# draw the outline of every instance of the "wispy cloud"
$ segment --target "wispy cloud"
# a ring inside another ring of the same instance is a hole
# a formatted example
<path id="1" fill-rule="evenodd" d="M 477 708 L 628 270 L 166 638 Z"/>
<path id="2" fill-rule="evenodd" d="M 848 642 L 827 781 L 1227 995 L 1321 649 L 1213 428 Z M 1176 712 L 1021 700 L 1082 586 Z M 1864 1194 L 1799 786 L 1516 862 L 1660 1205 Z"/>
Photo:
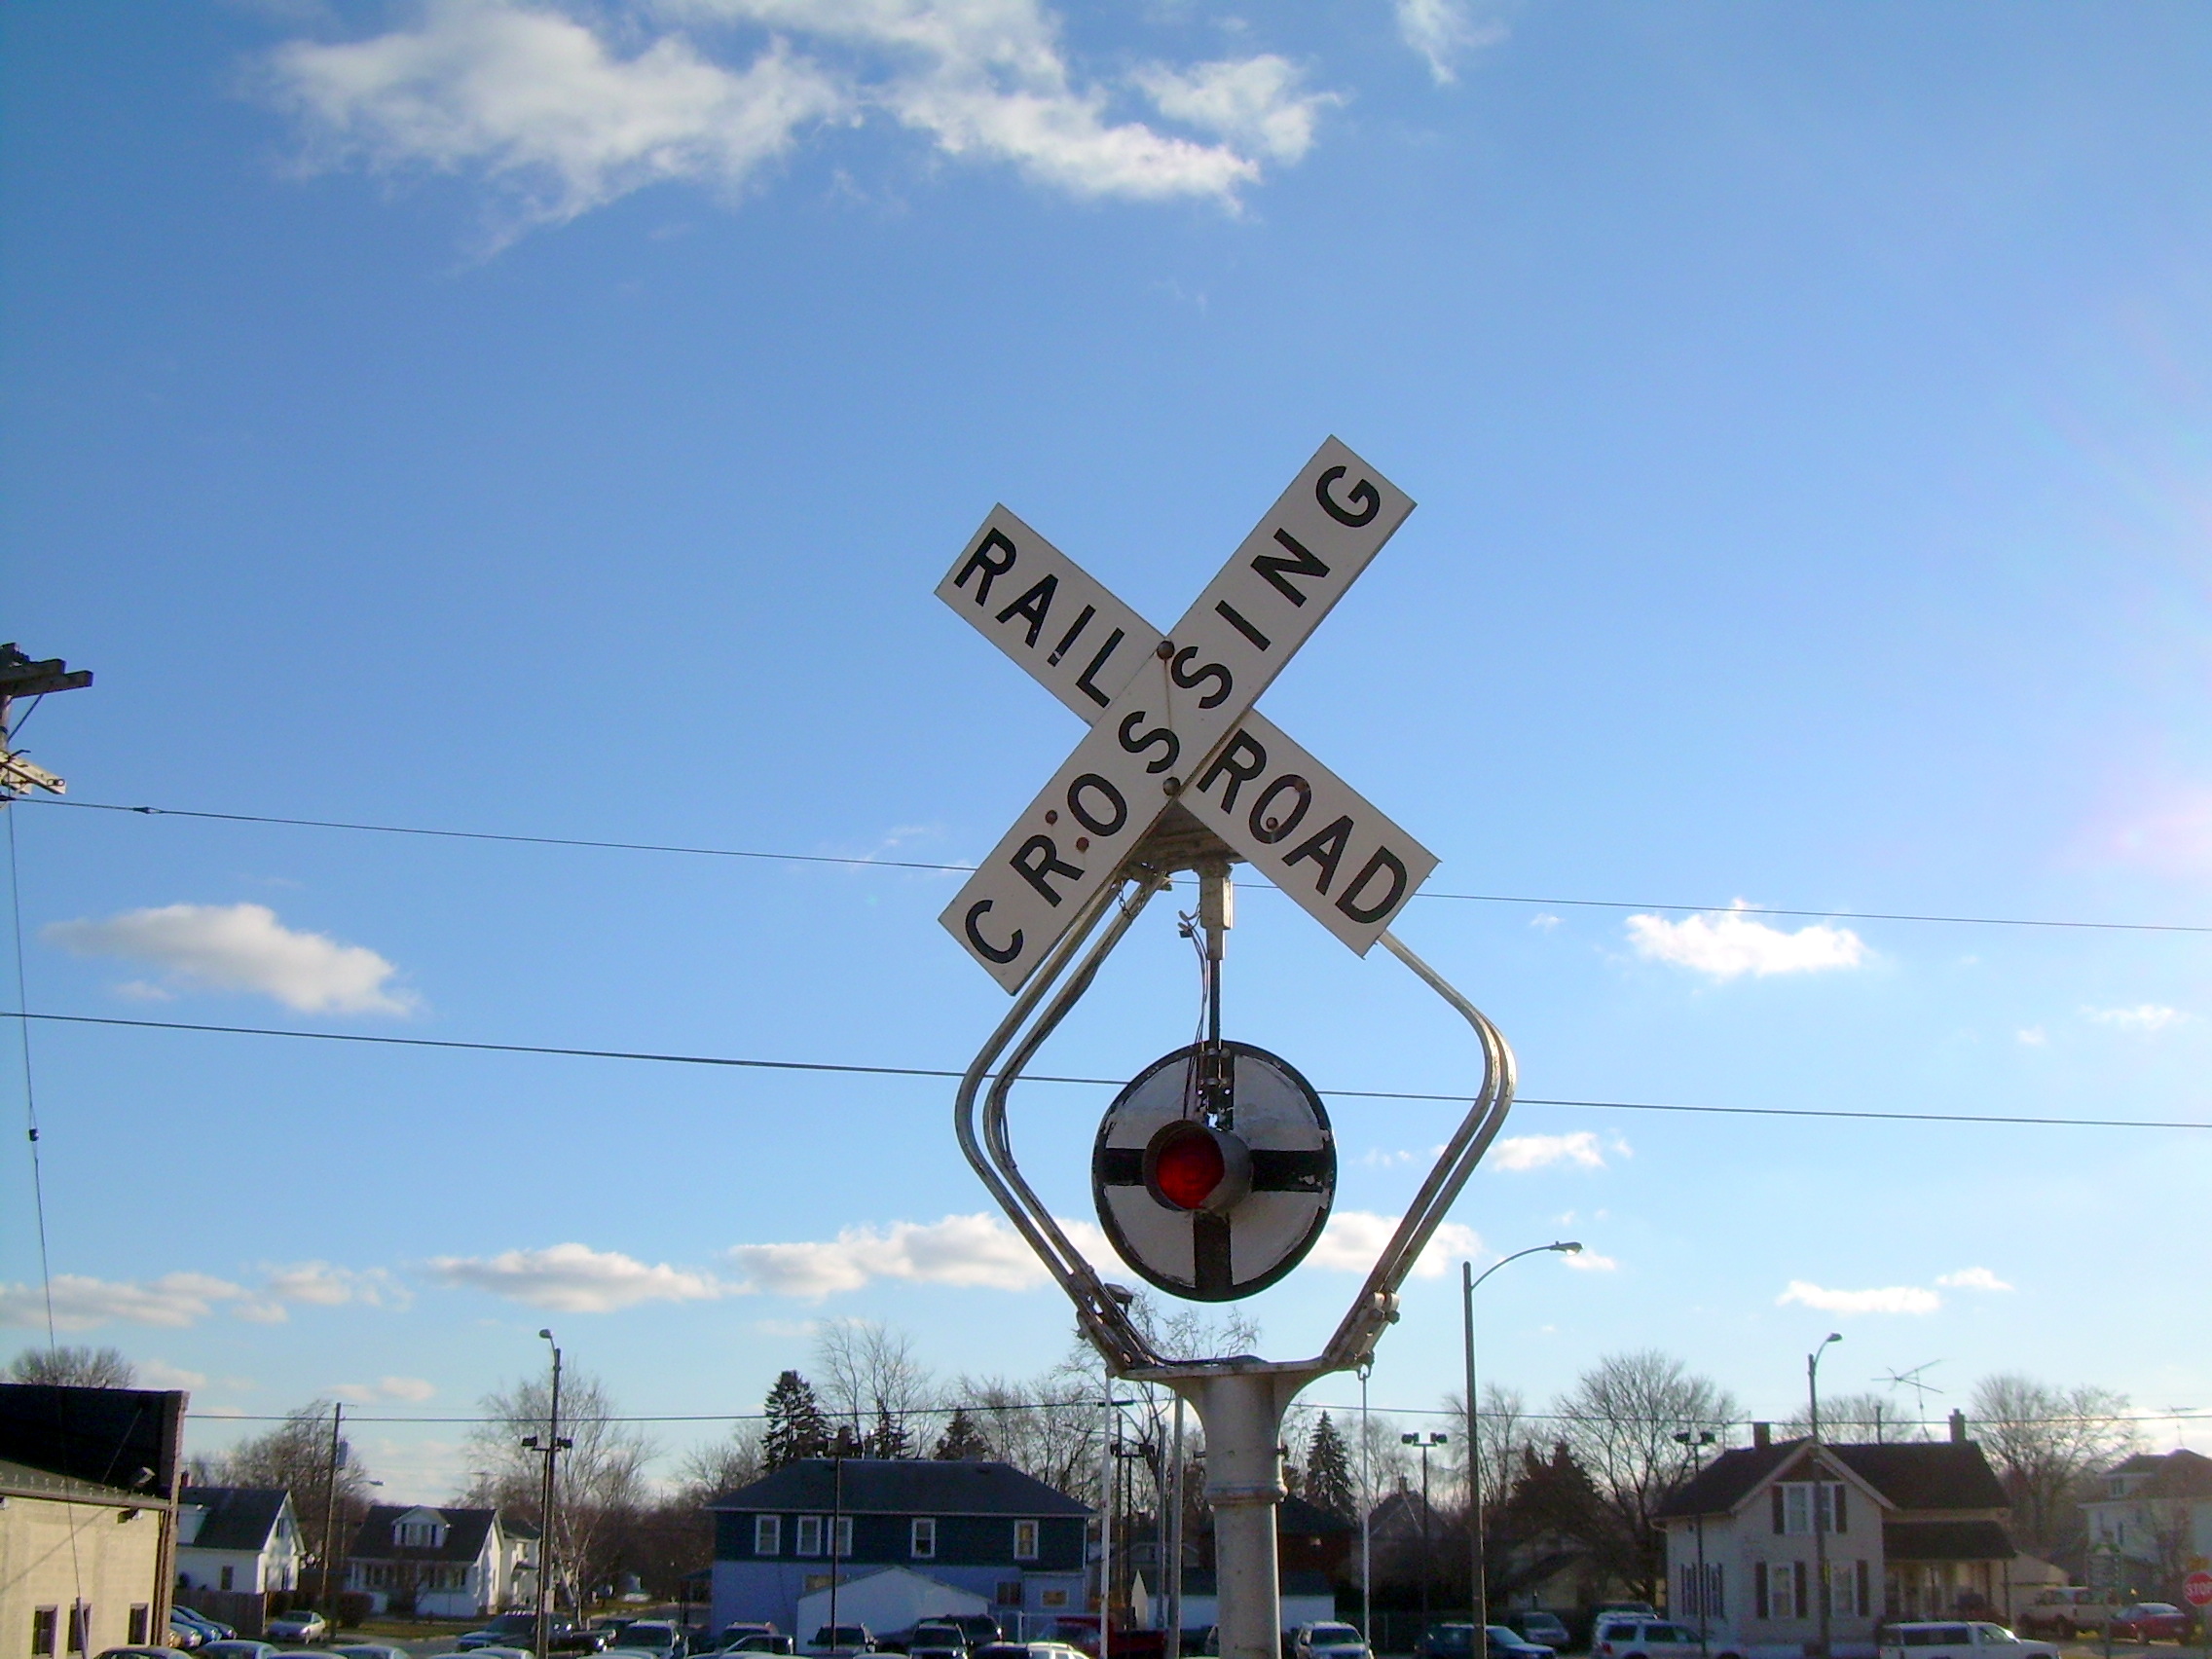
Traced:
<path id="1" fill-rule="evenodd" d="M 2024 1046 L 2033 1047 L 2046 1047 L 2048 1042 L 2047 1034 L 2044 1027 L 2038 1025 L 2019 1029 L 2014 1032 L 2016 1042 Z"/>
<path id="2" fill-rule="evenodd" d="M 1455 83 L 1458 63 L 1467 55 L 1501 42 L 1509 32 L 1504 23 L 1495 19 L 1477 21 L 1466 0 L 1393 0 L 1400 37 L 1425 59 L 1438 86 Z"/>
<path id="3" fill-rule="evenodd" d="M 385 1401 L 423 1403 L 436 1394 L 436 1387 L 425 1380 L 391 1375 L 373 1383 L 335 1383 L 326 1388 L 327 1393 L 348 1403 L 370 1404 Z"/>
<path id="4" fill-rule="evenodd" d="M 165 972 L 168 988 L 264 994 L 296 1011 L 402 1014 L 413 1011 L 419 999 L 391 983 L 398 971 L 390 961 L 367 947 L 343 943 L 323 934 L 288 929 L 266 905 L 244 903 L 228 905 L 174 904 L 127 912 L 102 920 L 81 919 L 49 924 L 41 937 L 78 955 L 114 957 L 154 966 Z M 139 984 L 133 995 L 156 989 Z"/>
<path id="5" fill-rule="evenodd" d="M 1993 1292 L 2008 1292 L 2015 1289 L 2011 1284 L 1999 1278 L 1990 1269 L 1976 1266 L 1937 1276 L 1936 1283 L 1943 1287 Z"/>
<path id="6" fill-rule="evenodd" d="M 1519 1172 L 1565 1164 L 1587 1168 L 1604 1168 L 1607 1149 L 1619 1156 L 1632 1156 L 1627 1142 L 1615 1136 L 1608 1147 L 1601 1145 L 1599 1134 L 1586 1130 L 1553 1134 L 1539 1134 L 1500 1138 L 1486 1155 L 1485 1164 L 1498 1169 Z"/>
<path id="7" fill-rule="evenodd" d="M 1694 915 L 1677 922 L 1654 915 L 1636 914 L 1625 923 L 1632 946 L 1640 956 L 1687 968 L 1723 981 L 1748 974 L 1757 977 L 1856 968 L 1870 960 L 1872 952 L 1853 930 L 1817 923 L 1790 932 L 1775 928 L 1741 913 L 1745 901 L 1737 901 L 1738 908 L 1715 916 Z"/>
<path id="8" fill-rule="evenodd" d="M 2190 1019 L 2190 1015 L 2170 1006 L 2147 1003 L 2130 1008 L 2122 1007 L 2104 1009 L 2083 1008 L 2083 1015 L 2093 1021 L 2119 1029 L 2145 1034 L 2154 1034 Z"/>
<path id="9" fill-rule="evenodd" d="M 281 1301 L 332 1308 L 353 1303 L 374 1307 L 405 1308 L 411 1303 L 411 1292 L 385 1269 L 354 1270 L 337 1267 L 318 1260 L 269 1269 L 265 1293 Z"/>
<path id="10" fill-rule="evenodd" d="M 1050 1281 L 1029 1246 L 999 1217 L 978 1213 L 947 1216 L 935 1223 L 900 1222 L 881 1227 L 857 1226 L 844 1229 L 830 1241 L 742 1244 L 727 1252 L 744 1275 L 745 1289 L 811 1299 L 860 1289 L 873 1278 L 1015 1291 L 1028 1290 Z M 1092 1225 L 1062 1223 L 1088 1254 L 1098 1232 Z"/>
<path id="11" fill-rule="evenodd" d="M 1803 1280 L 1792 1280 L 1776 1300 L 1778 1305 L 1797 1304 L 1820 1310 L 1842 1314 L 1932 1314 L 1941 1308 L 1941 1299 L 1936 1291 L 1919 1286 L 1899 1286 L 1855 1290 L 1825 1288 Z"/>
<path id="12" fill-rule="evenodd" d="M 178 1328 L 195 1324 L 220 1308 L 250 1323 L 279 1324 L 290 1319 L 290 1305 L 336 1306 L 350 1301 L 381 1306 L 405 1306 L 406 1292 L 383 1270 L 354 1271 L 312 1263 L 268 1271 L 261 1284 L 247 1284 L 200 1272 L 180 1272 L 142 1281 L 109 1280 L 75 1274 L 56 1275 L 53 1282 L 55 1326 L 78 1331 L 109 1322 Z M 44 1299 L 36 1285 L 0 1285 L 0 1326 L 35 1326 L 44 1322 Z"/>
<path id="13" fill-rule="evenodd" d="M 1339 1209 L 1334 1211 L 1307 1262 L 1323 1270 L 1365 1273 L 1371 1270 L 1403 1218 L 1370 1212 Z M 1434 1278 L 1446 1273 L 1454 1261 L 1478 1256 L 1484 1248 L 1478 1233 L 1462 1224 L 1442 1222 L 1413 1269 L 1414 1277 Z"/>
<path id="14" fill-rule="evenodd" d="M 1144 70 L 1135 80 L 1165 120 L 1217 139 L 1209 143 L 1111 115 L 1115 87 L 1083 80 L 1062 48 L 1057 18 L 1037 0 L 661 0 L 567 11 L 523 0 L 427 0 L 414 24 L 361 40 L 286 42 L 265 60 L 267 94 L 300 124 L 312 165 L 473 175 L 492 185 L 512 217 L 509 231 L 566 220 L 655 182 L 685 179 L 738 194 L 812 131 L 884 116 L 927 139 L 940 156 L 999 161 L 1037 184 L 1082 198 L 1211 200 L 1232 207 L 1268 162 L 1294 163 L 1311 145 L 1313 119 L 1333 98 L 1302 90 L 1298 69 L 1275 55 Z"/>
<path id="15" fill-rule="evenodd" d="M 203 1388 L 208 1381 L 207 1375 L 172 1365 L 163 1360 L 154 1359 L 140 1363 L 137 1368 L 139 1385 L 159 1389 L 183 1389 L 188 1390 Z"/>
<path id="16" fill-rule="evenodd" d="M 662 1264 L 649 1265 L 618 1252 L 595 1250 L 581 1243 L 570 1242 L 534 1250 L 514 1249 L 485 1258 L 444 1256 L 431 1259 L 426 1266 L 430 1275 L 445 1284 L 481 1290 L 535 1308 L 562 1312 L 589 1313 L 608 1312 L 648 1302 L 712 1301 L 735 1289 L 709 1274 Z"/>

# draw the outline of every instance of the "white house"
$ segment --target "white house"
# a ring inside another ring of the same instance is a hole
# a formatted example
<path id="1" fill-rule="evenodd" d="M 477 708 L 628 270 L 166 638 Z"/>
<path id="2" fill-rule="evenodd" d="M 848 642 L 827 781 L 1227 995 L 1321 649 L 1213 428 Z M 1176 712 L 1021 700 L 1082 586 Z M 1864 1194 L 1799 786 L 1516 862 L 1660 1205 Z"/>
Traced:
<path id="1" fill-rule="evenodd" d="M 2162 1455 L 2141 1454 L 2128 1457 L 2104 1474 L 2101 1496 L 2083 1503 L 2088 1542 L 2088 1569 L 2091 1584 L 2178 1602 L 2181 1577 L 2212 1562 L 2212 1459 L 2191 1451 L 2178 1450 Z"/>
<path id="2" fill-rule="evenodd" d="M 300 1588 L 305 1545 L 287 1490 L 195 1486 L 186 1488 L 178 1505 L 176 1570 L 178 1582 L 186 1589 L 267 1594 Z"/>
<path id="3" fill-rule="evenodd" d="M 523 1603 L 535 1595 L 535 1530 L 506 1527 L 498 1510 L 382 1505 L 373 1507 L 357 1530 L 347 1561 L 346 1588 L 367 1594 L 373 1612 L 394 1611 L 430 1617 L 478 1618 Z"/>
<path id="4" fill-rule="evenodd" d="M 1820 1638 L 1824 1611 L 1835 1659 L 1872 1655 L 1874 1628 L 1881 1620 L 2004 1614 L 2014 1549 L 2003 1524 L 2009 1512 L 2003 1489 L 1955 1414 L 1949 1442 L 1817 1445 L 1805 1438 L 1776 1443 L 1764 1423 L 1754 1425 L 1754 1445 L 1722 1453 L 1655 1514 L 1667 1532 L 1669 1611 L 1678 1622 L 1721 1634 L 1728 1647 L 1745 1654 L 1804 1652 Z"/>

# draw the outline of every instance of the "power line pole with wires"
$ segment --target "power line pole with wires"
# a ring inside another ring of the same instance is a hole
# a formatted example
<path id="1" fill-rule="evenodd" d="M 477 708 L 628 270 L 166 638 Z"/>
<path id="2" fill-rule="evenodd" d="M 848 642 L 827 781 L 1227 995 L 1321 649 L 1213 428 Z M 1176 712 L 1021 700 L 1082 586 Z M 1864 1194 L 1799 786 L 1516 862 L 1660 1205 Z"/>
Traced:
<path id="1" fill-rule="evenodd" d="M 12 749 L 18 722 L 11 719 L 13 702 L 21 698 L 41 699 L 47 694 L 89 687 L 94 679 L 91 671 L 69 671 L 63 658 L 34 660 L 23 654 L 13 642 L 0 645 L 0 805 L 35 788 L 56 795 L 66 793 L 65 780 L 28 761 Z"/>

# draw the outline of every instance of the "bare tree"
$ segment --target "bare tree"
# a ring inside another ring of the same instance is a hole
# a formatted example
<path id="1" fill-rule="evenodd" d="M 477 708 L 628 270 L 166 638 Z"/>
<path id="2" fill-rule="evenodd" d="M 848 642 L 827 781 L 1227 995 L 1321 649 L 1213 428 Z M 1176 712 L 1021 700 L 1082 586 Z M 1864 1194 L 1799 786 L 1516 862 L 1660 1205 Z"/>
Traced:
<path id="1" fill-rule="evenodd" d="M 6 1380 L 18 1383 L 127 1389 L 132 1387 L 136 1379 L 135 1366 L 115 1347 L 62 1346 L 50 1348 L 27 1348 L 18 1354 L 7 1368 Z"/>
<path id="2" fill-rule="evenodd" d="M 1820 1412 L 1823 1439 L 1840 1443 L 1886 1442 L 1928 1438 L 1924 1426 L 1900 1419 L 1895 1402 L 1873 1391 L 1852 1392 L 1822 1398 Z M 1803 1437 L 1810 1433 L 1810 1409 L 1798 1411 L 1779 1425 L 1784 1438 Z"/>
<path id="3" fill-rule="evenodd" d="M 1719 1429 L 1738 1415 L 1735 1399 L 1711 1380 L 1691 1375 L 1679 1360 L 1653 1349 L 1604 1356 L 1557 1402 L 1563 1438 L 1575 1461 L 1587 1473 L 1603 1504 L 1604 1526 L 1600 1536 L 1587 1540 L 1598 1557 L 1647 1601 L 1657 1597 L 1665 1575 L 1664 1541 L 1651 1520 L 1655 1509 L 1688 1474 L 1681 1448 L 1672 1437 L 1680 1430 Z"/>
<path id="4" fill-rule="evenodd" d="M 1482 1386 L 1477 1427 L 1480 1440 L 1480 1471 L 1486 1505 L 1495 1505 L 1508 1493 L 1524 1469 L 1523 1451 L 1534 1444 L 1527 1415 L 1524 1396 L 1516 1389 L 1487 1382 Z M 1467 1486 L 1467 1451 L 1464 1430 L 1466 1418 L 1463 1392 L 1455 1389 L 1446 1395 L 1443 1402 L 1454 1425 L 1446 1453 L 1451 1484 L 1464 1493 Z"/>
<path id="5" fill-rule="evenodd" d="M 955 1386 L 953 1403 L 963 1410 L 995 1457 L 1084 1502 L 1097 1502 L 1101 1425 L 1099 1382 L 1056 1371 L 1029 1381 L 963 1377 Z"/>
<path id="6" fill-rule="evenodd" d="M 919 1455 L 911 1419 L 933 1404 L 934 1381 L 915 1354 L 912 1340 L 905 1334 L 866 1320 L 838 1320 L 824 1327 L 817 1337 L 816 1363 L 823 1380 L 824 1402 L 832 1418 L 846 1421 L 869 1456 L 902 1457 Z"/>
<path id="7" fill-rule="evenodd" d="M 320 1591 L 323 1562 L 332 1564 L 331 1584 L 342 1583 L 341 1567 L 351 1537 L 370 1508 L 369 1472 L 353 1455 L 350 1440 L 341 1435 L 337 1445 L 335 1514 L 332 1499 L 332 1404 L 318 1401 L 292 1411 L 278 1426 L 241 1442 L 220 1457 L 198 1460 L 191 1474 L 196 1484 L 286 1490 L 290 1493 L 310 1563 L 309 1587 Z M 334 1523 L 325 1536 L 326 1519 Z"/>
<path id="8" fill-rule="evenodd" d="M 2064 1388 L 2046 1384 L 2018 1373 L 1986 1376 L 1973 1388 L 1968 1414 L 2011 1499 L 2015 1530 L 2039 1554 L 2059 1546 L 2081 1529 L 2076 1501 L 2083 1482 L 2138 1447 L 2138 1429 L 2127 1415 L 2129 1400 L 2116 1391 L 2090 1385 Z"/>
<path id="9" fill-rule="evenodd" d="M 691 1449 L 679 1462 L 677 1477 L 679 1497 L 696 1509 L 721 1494 L 755 1483 L 766 1472 L 763 1424 L 756 1419 L 737 1422 L 728 1437 Z"/>
<path id="10" fill-rule="evenodd" d="M 572 1366 L 563 1374 L 561 1436 L 573 1444 L 558 1456 L 554 1537 L 546 1540 L 560 1585 L 573 1607 L 612 1577 L 615 1536 L 645 1501 L 644 1467 L 654 1449 L 634 1426 L 618 1421 L 616 1406 L 598 1380 Z M 548 1432 L 549 1380 L 535 1377 L 486 1395 L 480 1403 L 485 1419 L 469 1430 L 466 1445 L 477 1474 L 459 1501 L 474 1507 L 493 1506 L 541 1527 L 541 1455 L 521 1445 L 524 1438 L 535 1435 L 542 1443 Z"/>

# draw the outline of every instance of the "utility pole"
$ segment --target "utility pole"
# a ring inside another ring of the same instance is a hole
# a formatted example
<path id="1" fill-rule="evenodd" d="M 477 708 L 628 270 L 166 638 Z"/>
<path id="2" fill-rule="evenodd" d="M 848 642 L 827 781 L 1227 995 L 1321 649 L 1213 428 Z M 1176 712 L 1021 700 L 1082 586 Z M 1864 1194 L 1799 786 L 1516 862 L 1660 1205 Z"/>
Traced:
<path id="1" fill-rule="evenodd" d="M 1701 1507 L 1695 1518 L 1697 1556 L 1697 1588 L 1695 1602 L 1699 1617 L 1699 1640 L 1702 1659 L 1710 1653 L 1709 1612 L 1710 1591 L 1705 1550 L 1704 1513 Z M 1702 1472 L 1702 1452 L 1715 1443 L 1715 1433 L 1709 1429 L 1693 1433 L 1687 1430 L 1673 1434 L 1673 1439 L 1686 1448 L 1693 1463 L 1693 1479 Z"/>
<path id="2" fill-rule="evenodd" d="M 1424 1437 L 1417 1432 L 1401 1434 L 1401 1443 L 1416 1446 L 1419 1451 L 1421 1474 L 1421 1558 L 1420 1602 L 1423 1630 L 1428 1626 L 1430 1612 L 1430 1582 L 1433 1576 L 1429 1466 L 1430 1447 L 1447 1444 L 1449 1436 L 1439 1431 L 1431 1431 Z"/>
<path id="3" fill-rule="evenodd" d="M 334 1402 L 327 1473 L 326 1498 L 322 1549 L 320 1599 L 334 1635 L 337 1627 L 336 1605 L 332 1599 L 331 1578 L 333 1563 L 338 1551 L 335 1532 L 339 1478 L 343 1450 L 341 1435 L 343 1402 Z"/>
<path id="4" fill-rule="evenodd" d="M 1183 1517 L 1185 1443 L 1184 1436 L 1184 1399 L 1179 1393 L 1174 1396 L 1167 1506 L 1169 1513 L 1163 1519 L 1163 1580 L 1167 1616 L 1163 1639 L 1163 1659 L 1181 1659 Z"/>
<path id="5" fill-rule="evenodd" d="M 93 682 L 92 671 L 69 671 L 63 658 L 33 660 L 22 653 L 14 643 L 0 644 L 0 806 L 35 788 L 58 795 L 66 793 L 66 781 L 15 754 L 12 745 L 16 722 L 10 719 L 12 703 L 18 698 L 40 699 L 46 694 L 88 687 Z"/>
<path id="6" fill-rule="evenodd" d="M 1808 1356 L 1807 1363 L 1811 1457 L 1814 1479 L 1812 1491 L 1812 1517 L 1815 1541 L 1819 1629 L 1818 1659 L 1828 1659 L 1830 1648 L 1832 1598 L 1825 1546 L 1827 1496 L 1826 1467 L 1821 1454 L 1822 1441 L 1817 1391 L 1818 1365 L 1825 1347 L 1842 1340 L 1840 1333 L 1830 1333 Z"/>
<path id="7" fill-rule="evenodd" d="M 537 1659 L 543 1659 L 549 1637 L 549 1599 L 555 1565 L 556 1464 L 559 1452 L 572 1447 L 572 1441 L 560 1436 L 560 1401 L 562 1353 L 549 1329 L 541 1329 L 538 1335 L 552 1346 L 548 1431 L 542 1444 L 535 1434 L 521 1442 L 525 1449 L 538 1451 L 544 1459 L 541 1492 L 541 1534 L 535 1599 L 535 1637 Z"/>

